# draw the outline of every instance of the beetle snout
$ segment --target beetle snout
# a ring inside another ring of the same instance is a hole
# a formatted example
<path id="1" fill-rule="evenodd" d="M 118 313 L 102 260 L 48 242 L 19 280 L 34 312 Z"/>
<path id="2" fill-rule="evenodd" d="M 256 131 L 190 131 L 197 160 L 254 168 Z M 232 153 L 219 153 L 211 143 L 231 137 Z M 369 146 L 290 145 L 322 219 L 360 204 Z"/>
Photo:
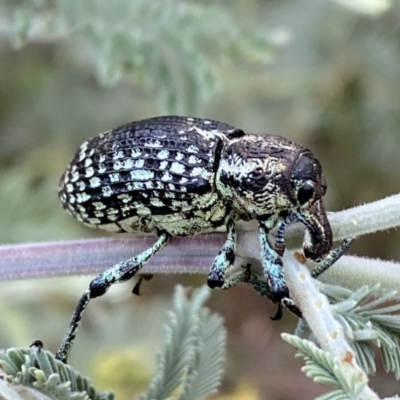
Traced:
<path id="1" fill-rule="evenodd" d="M 327 255 L 331 249 L 332 245 L 332 231 L 322 200 L 319 200 L 314 203 L 309 212 L 306 216 L 303 216 L 302 221 L 307 228 L 303 244 L 303 249 L 305 257 L 315 261 L 319 261 Z"/>
<path id="2" fill-rule="evenodd" d="M 332 246 L 332 243 L 328 241 L 321 242 L 319 243 L 311 240 L 310 246 L 309 244 L 305 244 L 303 247 L 303 251 L 306 258 L 318 262 L 322 260 L 329 252 Z"/>

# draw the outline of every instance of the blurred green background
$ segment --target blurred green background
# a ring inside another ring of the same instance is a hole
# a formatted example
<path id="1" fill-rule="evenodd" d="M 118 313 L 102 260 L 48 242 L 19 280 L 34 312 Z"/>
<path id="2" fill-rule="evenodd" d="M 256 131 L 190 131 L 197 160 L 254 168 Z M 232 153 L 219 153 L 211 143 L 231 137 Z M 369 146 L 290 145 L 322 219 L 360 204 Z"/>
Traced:
<path id="1" fill-rule="evenodd" d="M 130 121 L 165 114 L 180 114 L 220 120 L 254 133 L 271 133 L 283 135 L 312 149 L 322 163 L 329 186 L 326 203 L 328 210 L 336 211 L 397 193 L 400 186 L 400 3 L 381 0 L 327 1 L 300 0 L 194 1 L 64 0 L 0 1 L 0 243 L 19 243 L 101 236 L 106 234 L 85 228 L 63 211 L 57 200 L 58 180 L 80 143 L 92 136 Z M 175 283 L 197 286 L 205 283 L 205 277 L 156 277 L 144 286 L 142 298 L 131 298 L 131 283 L 114 288 L 104 297 L 90 304 L 70 360 L 75 367 L 93 378 L 94 383 L 104 390 L 116 390 L 120 399 L 128 399 L 145 388 L 154 367 L 155 343 L 162 343 L 162 327 Z M 225 292 L 214 291 L 210 307 L 225 318 L 229 336 L 228 359 L 220 399 L 299 399 L 311 399 L 328 389 L 310 382 L 300 371 L 301 361 L 293 358 L 294 350 L 280 341 L 279 332 L 293 329 L 296 321 L 289 314 L 280 322 L 271 322 L 269 318 L 275 311 L 275 307 L 244 285 Z M 89 283 L 91 277 L 0 283 L 0 347 L 26 346 L 39 337 L 48 349 L 56 351 L 78 299 Z M 399 231 L 362 237 L 351 249 L 354 254 L 399 260 Z M 373 380 L 375 388 L 383 395 L 399 393 L 400 385 L 380 372 Z M 129 365 L 131 374 L 122 377 L 117 373 L 121 365 Z"/>

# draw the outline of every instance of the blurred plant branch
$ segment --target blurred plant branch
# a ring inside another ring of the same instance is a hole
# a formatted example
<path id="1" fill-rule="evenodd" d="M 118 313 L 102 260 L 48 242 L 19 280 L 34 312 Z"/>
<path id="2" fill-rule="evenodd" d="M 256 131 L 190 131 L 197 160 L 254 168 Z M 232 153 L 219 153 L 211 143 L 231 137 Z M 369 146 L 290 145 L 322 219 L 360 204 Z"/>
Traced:
<path id="1" fill-rule="evenodd" d="M 387 11 L 391 8 L 392 2 L 389 0 L 332 0 L 335 2 L 345 7 L 358 12 L 373 16 L 377 16 Z"/>
<path id="2" fill-rule="evenodd" d="M 30 42 L 41 42 L 58 41 L 65 38 L 78 37 L 84 39 L 85 53 L 90 53 L 92 66 L 100 83 L 105 86 L 112 86 L 127 78 L 134 84 L 153 94 L 158 101 L 160 113 L 192 114 L 198 109 L 199 105 L 211 99 L 220 89 L 217 65 L 237 58 L 247 64 L 262 67 L 271 62 L 277 49 L 286 42 L 288 35 L 275 34 L 253 26 L 248 30 L 245 26 L 237 24 L 227 8 L 215 3 L 174 0 L 168 2 L 139 0 L 134 2 L 119 0 L 111 2 L 94 0 L 74 2 L 67 0 L 57 0 L 53 2 L 45 1 L 21 2 L 0 8 L 0 16 L 0 35 L 6 36 L 18 48 Z"/>

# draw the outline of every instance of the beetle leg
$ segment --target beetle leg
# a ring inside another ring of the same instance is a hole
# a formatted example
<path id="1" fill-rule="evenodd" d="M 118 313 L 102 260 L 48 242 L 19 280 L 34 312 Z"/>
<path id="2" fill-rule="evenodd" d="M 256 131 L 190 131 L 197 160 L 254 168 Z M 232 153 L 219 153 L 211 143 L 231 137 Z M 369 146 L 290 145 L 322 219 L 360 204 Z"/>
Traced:
<path id="1" fill-rule="evenodd" d="M 311 277 L 316 278 L 319 276 L 329 268 L 347 251 L 354 239 L 355 238 L 345 238 L 342 242 L 338 247 L 333 250 L 327 255 L 323 261 L 318 264 L 315 268 L 311 270 Z"/>
<path id="2" fill-rule="evenodd" d="M 153 246 L 134 257 L 119 263 L 108 269 L 92 280 L 87 291 L 84 293 L 79 302 L 72 317 L 68 330 L 56 355 L 56 358 L 66 363 L 67 359 L 78 329 L 81 318 L 90 300 L 103 295 L 114 283 L 121 283 L 128 280 L 134 276 L 150 258 L 166 245 L 169 239 L 169 234 L 162 232 Z"/>
<path id="3" fill-rule="evenodd" d="M 283 256 L 285 249 L 285 241 L 284 236 L 287 225 L 289 225 L 292 221 L 296 220 L 295 214 L 291 213 L 281 222 L 281 223 L 276 234 L 274 246 L 275 250 L 279 256 Z"/>
<path id="4" fill-rule="evenodd" d="M 270 288 L 266 282 L 258 278 L 257 275 L 251 272 L 251 266 L 249 264 L 245 266 L 243 271 L 226 280 L 224 284 L 220 289 L 227 289 L 236 285 L 243 282 L 248 283 L 252 286 L 259 295 L 264 296 L 273 301 L 274 299 Z M 283 314 L 282 309 L 282 305 L 286 307 L 290 311 L 298 317 L 302 318 L 301 312 L 292 299 L 288 297 L 284 297 L 278 305 L 278 309 L 274 317 L 269 317 L 273 320 L 277 320 L 281 319 Z"/>
<path id="5" fill-rule="evenodd" d="M 289 298 L 289 291 L 283 275 L 283 265 L 276 251 L 269 245 L 268 236 L 269 230 L 264 223 L 260 221 L 259 224 L 259 235 L 261 247 L 261 262 L 264 275 L 267 281 L 267 283 L 271 291 L 272 298 L 277 302 L 284 298 Z"/>
<path id="6" fill-rule="evenodd" d="M 246 282 L 252 285 L 256 292 L 262 296 L 264 296 L 273 301 L 274 297 L 269 286 L 268 286 L 267 282 L 261 280 L 254 274 L 250 273 Z M 288 297 L 283 297 L 278 305 L 278 310 L 274 317 L 269 317 L 273 320 L 277 320 L 281 319 L 283 314 L 282 309 L 282 304 L 290 311 L 300 318 L 302 318 L 301 312 L 292 299 Z"/>
<path id="7" fill-rule="evenodd" d="M 222 290 L 225 290 L 244 282 L 247 283 L 249 279 L 249 277 L 251 273 L 246 269 L 242 270 L 244 271 L 239 272 L 232 276 L 224 280 L 224 282 L 222 286 L 221 287 Z"/>
<path id="8" fill-rule="evenodd" d="M 301 318 L 303 318 L 302 314 L 300 310 L 296 305 L 292 299 L 288 297 L 286 297 L 281 300 L 281 304 L 283 304 L 287 309 L 298 317 Z"/>
<path id="9" fill-rule="evenodd" d="M 247 282 L 252 285 L 256 292 L 262 296 L 265 296 L 271 300 L 274 300 L 272 293 L 270 288 L 266 282 L 259 279 L 255 274 L 251 274 Z M 272 318 L 270 316 L 271 320 L 278 320 L 282 318 L 283 314 L 282 309 L 282 305 L 286 307 L 287 309 L 300 318 L 302 318 L 301 312 L 292 299 L 288 297 L 283 297 L 278 305 L 278 309 L 276 314 Z"/>
<path id="10" fill-rule="evenodd" d="M 145 281 L 152 280 L 153 276 L 152 274 L 138 274 L 139 278 L 135 285 L 132 291 L 132 293 L 138 296 L 140 296 L 140 290 L 143 280 L 147 280 Z"/>
<path id="11" fill-rule="evenodd" d="M 243 269 L 241 272 L 237 273 L 233 276 L 225 280 L 224 284 L 221 287 L 222 290 L 228 289 L 238 284 L 243 282 L 248 283 L 253 286 L 257 293 L 268 298 L 268 299 L 273 300 L 272 294 L 270 288 L 266 282 L 259 279 L 256 274 L 252 273 L 250 264 L 246 264 L 248 265 L 242 267 Z"/>
<path id="12" fill-rule="evenodd" d="M 208 286 L 211 288 L 219 287 L 220 288 L 224 285 L 225 279 L 225 274 L 228 268 L 232 266 L 235 260 L 236 242 L 236 234 L 235 225 L 233 220 L 229 220 L 227 224 L 227 238 L 222 248 L 219 253 L 216 257 L 214 261 L 213 265 L 208 275 L 207 282 Z"/>

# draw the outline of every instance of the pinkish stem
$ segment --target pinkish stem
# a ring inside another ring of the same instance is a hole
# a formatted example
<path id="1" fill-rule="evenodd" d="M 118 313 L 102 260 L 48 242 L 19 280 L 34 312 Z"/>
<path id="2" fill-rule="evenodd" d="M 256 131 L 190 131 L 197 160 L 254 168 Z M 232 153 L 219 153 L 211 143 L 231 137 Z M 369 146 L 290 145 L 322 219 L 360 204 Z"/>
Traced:
<path id="1" fill-rule="evenodd" d="M 0 281 L 27 279 L 45 278 L 58 276 L 83 275 L 99 273 L 119 262 L 127 259 L 150 247 L 155 242 L 155 237 L 147 236 L 146 237 L 93 239 L 70 241 L 46 242 L 30 244 L 5 245 L 0 247 Z M 179 238 L 173 237 L 167 247 L 145 265 L 142 272 L 155 273 L 197 273 L 206 274 L 224 242 L 225 234 L 208 234 L 191 237 Z"/>

